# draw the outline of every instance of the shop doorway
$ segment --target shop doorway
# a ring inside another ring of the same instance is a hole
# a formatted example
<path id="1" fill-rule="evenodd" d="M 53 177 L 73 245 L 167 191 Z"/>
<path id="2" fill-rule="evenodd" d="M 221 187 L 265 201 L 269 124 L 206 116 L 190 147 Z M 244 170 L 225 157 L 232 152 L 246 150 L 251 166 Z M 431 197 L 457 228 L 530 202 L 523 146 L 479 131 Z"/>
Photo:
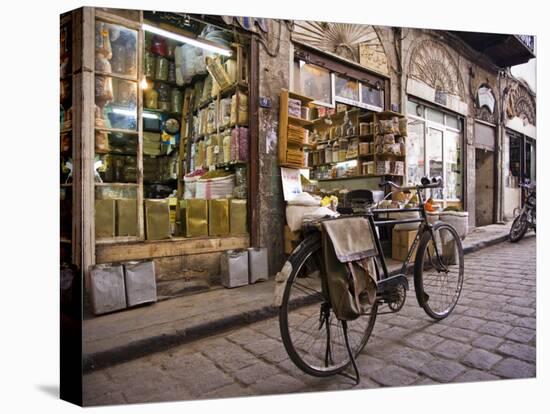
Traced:
<path id="1" fill-rule="evenodd" d="M 494 193 L 495 189 L 494 182 L 494 152 L 484 149 L 477 148 L 475 161 L 476 171 L 476 190 L 475 223 L 476 227 L 488 225 L 494 223 Z"/>
<path id="2" fill-rule="evenodd" d="M 475 165 L 476 169 L 475 180 L 476 183 L 475 188 L 476 195 L 475 200 L 475 226 L 485 226 L 496 222 L 496 168 L 495 149 L 496 131 L 494 126 L 489 124 L 477 121 L 474 126 L 476 154 L 475 155 Z"/>

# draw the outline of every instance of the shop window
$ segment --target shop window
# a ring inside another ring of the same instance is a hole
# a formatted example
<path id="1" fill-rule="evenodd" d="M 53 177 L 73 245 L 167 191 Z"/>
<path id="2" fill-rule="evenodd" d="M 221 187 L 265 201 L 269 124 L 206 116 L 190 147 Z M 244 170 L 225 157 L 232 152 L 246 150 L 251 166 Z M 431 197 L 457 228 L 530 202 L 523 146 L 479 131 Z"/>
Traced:
<path id="1" fill-rule="evenodd" d="M 447 130 L 445 137 L 445 174 L 444 178 L 445 182 L 445 196 L 447 200 L 456 200 L 460 198 L 462 181 L 461 164 L 460 156 L 461 152 L 460 137 L 459 133 Z"/>
<path id="2" fill-rule="evenodd" d="M 432 177 L 439 176 L 443 177 L 443 131 L 438 129 L 428 128 L 428 131 L 426 139 L 426 155 L 428 167 L 427 174 Z M 443 189 L 440 188 L 430 190 L 431 197 L 438 200 L 443 200 Z"/>
<path id="3" fill-rule="evenodd" d="M 302 95 L 310 97 L 316 100 L 316 103 L 332 106 L 333 105 L 331 81 L 331 75 L 329 71 L 316 65 L 306 63 L 300 60 L 296 60 L 294 63 L 294 91 Z"/>
<path id="4" fill-rule="evenodd" d="M 429 120 L 443 125 L 444 123 L 444 115 L 445 114 L 440 111 L 435 110 L 431 108 L 426 108 L 426 118 Z"/>
<path id="5" fill-rule="evenodd" d="M 420 183 L 421 178 L 426 176 L 424 160 L 424 133 L 425 125 L 423 121 L 416 120 L 409 118 L 408 129 L 408 136 L 406 140 L 407 148 L 407 157 L 408 181 L 412 183 Z"/>
<path id="6" fill-rule="evenodd" d="M 446 114 L 445 119 L 446 125 L 447 127 L 459 130 L 460 129 L 460 125 L 459 118 L 455 116 L 447 115 Z"/>
<path id="7" fill-rule="evenodd" d="M 412 100 L 407 100 L 407 112 L 409 116 L 409 136 L 407 142 L 408 181 L 412 183 L 418 183 L 423 176 L 441 176 L 444 181 L 444 188 L 429 191 L 430 196 L 439 201 L 458 201 L 462 199 L 462 167 L 461 153 L 463 135 L 461 131 L 461 120 L 458 116 L 445 113 L 439 110 L 422 105 Z"/>
<path id="8" fill-rule="evenodd" d="M 344 77 L 335 74 L 334 86 L 335 94 L 335 99 L 346 103 L 359 102 L 359 84 L 357 81 Z"/>
<path id="9" fill-rule="evenodd" d="M 384 94 L 382 89 L 376 88 L 371 87 L 361 83 L 361 99 L 362 103 L 375 107 L 380 108 L 382 111 L 384 107 Z"/>
<path id="10" fill-rule="evenodd" d="M 137 174 L 138 168 L 138 105 L 137 31 L 122 26 L 97 20 L 95 26 L 95 89 L 94 122 L 95 158 L 93 163 L 95 187 L 95 235 L 97 240 L 121 237 L 138 237 L 138 221 L 137 188 L 139 184 Z"/>
<path id="11" fill-rule="evenodd" d="M 407 114 L 415 116 L 422 117 L 424 116 L 424 107 L 420 104 L 414 101 L 408 100 L 407 103 Z"/>
<path id="12" fill-rule="evenodd" d="M 513 188 L 517 188 L 519 187 L 521 167 L 521 138 L 514 135 L 509 135 L 509 172 L 507 182 L 509 187 Z"/>

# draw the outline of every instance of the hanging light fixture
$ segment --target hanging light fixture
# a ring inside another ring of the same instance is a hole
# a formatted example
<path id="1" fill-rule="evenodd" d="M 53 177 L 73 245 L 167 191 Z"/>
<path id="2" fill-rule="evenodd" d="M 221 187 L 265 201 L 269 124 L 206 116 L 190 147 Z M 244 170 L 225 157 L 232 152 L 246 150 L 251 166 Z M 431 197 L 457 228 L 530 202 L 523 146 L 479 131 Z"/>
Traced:
<path id="1" fill-rule="evenodd" d="M 143 30 L 152 33 L 184 43 L 193 46 L 228 57 L 232 55 L 232 51 L 228 49 L 203 39 L 193 38 L 186 36 L 178 34 L 173 33 L 169 31 L 144 23 L 142 26 Z"/>

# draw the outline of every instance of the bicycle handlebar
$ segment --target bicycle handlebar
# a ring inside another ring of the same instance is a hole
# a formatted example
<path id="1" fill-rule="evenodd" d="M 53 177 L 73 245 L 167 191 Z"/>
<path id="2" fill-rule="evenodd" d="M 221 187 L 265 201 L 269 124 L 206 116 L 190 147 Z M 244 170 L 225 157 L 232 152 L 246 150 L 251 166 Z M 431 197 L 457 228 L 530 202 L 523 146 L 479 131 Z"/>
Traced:
<path id="1" fill-rule="evenodd" d="M 396 189 L 400 191 L 406 191 L 416 189 L 416 190 L 421 189 L 425 189 L 438 188 L 442 187 L 443 182 L 441 177 L 438 177 L 436 181 L 428 184 L 420 184 L 412 186 L 400 186 L 391 181 L 384 181 L 379 184 L 380 188 L 386 185 L 390 185 L 391 187 Z"/>

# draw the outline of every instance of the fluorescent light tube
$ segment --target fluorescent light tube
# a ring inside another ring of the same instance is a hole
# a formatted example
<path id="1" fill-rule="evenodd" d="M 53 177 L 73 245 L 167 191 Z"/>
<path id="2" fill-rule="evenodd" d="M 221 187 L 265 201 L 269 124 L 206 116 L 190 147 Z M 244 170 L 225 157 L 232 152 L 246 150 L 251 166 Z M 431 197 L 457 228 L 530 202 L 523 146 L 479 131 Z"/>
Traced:
<path id="1" fill-rule="evenodd" d="M 141 113 L 143 118 L 155 119 L 159 119 L 159 118 L 158 114 L 146 112 L 145 111 Z"/>
<path id="2" fill-rule="evenodd" d="M 166 30 L 153 26 L 144 23 L 142 26 L 143 30 L 184 43 L 226 56 L 232 56 L 232 51 L 228 49 L 213 44 L 209 42 L 196 39 L 185 36 L 179 34 L 175 34 Z"/>
<path id="3" fill-rule="evenodd" d="M 135 110 L 131 110 L 118 108 L 113 108 L 112 111 L 113 113 L 122 115 L 126 115 L 130 116 L 137 117 L 137 113 Z"/>

